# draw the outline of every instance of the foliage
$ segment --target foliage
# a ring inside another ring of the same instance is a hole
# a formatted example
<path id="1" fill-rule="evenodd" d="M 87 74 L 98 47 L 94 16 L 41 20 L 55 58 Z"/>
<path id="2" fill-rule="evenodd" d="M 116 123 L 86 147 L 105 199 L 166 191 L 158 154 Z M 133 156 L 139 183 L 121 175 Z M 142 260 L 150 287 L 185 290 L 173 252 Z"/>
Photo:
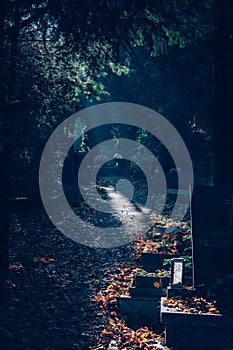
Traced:
<path id="1" fill-rule="evenodd" d="M 137 135 L 138 133 L 136 140 L 137 142 L 142 143 L 144 139 L 145 140 L 147 138 L 148 134 L 146 130 L 145 129 L 141 129 L 137 131 Z"/>
<path id="2" fill-rule="evenodd" d="M 119 50 L 120 43 L 128 52 L 132 52 L 133 48 L 137 46 L 148 46 L 153 56 L 161 54 L 167 45 L 179 44 L 182 48 L 185 44 L 194 43 L 201 38 L 205 37 L 210 28 L 208 23 L 202 19 L 210 14 L 211 10 L 212 1 L 207 1 L 203 2 L 190 0 L 180 2 L 175 0 L 164 3 L 156 0 L 155 2 L 147 1 L 141 2 L 117 0 L 119 1 L 86 1 L 61 0 L 54 2 L 48 2 L 49 18 L 56 19 L 57 27 L 57 31 L 62 32 L 66 38 L 67 42 L 75 45 L 79 50 L 84 48 L 85 55 L 91 49 L 99 50 L 103 42 L 109 45 L 109 49 L 105 57 L 107 60 L 111 54 L 116 58 L 120 55 Z M 98 33 L 97 28 L 101 28 Z"/>
<path id="3" fill-rule="evenodd" d="M 1 60 L 3 68 L 1 75 L 1 99 L 3 104 L 9 99 L 18 100 L 25 116 L 21 123 L 27 125 L 29 120 L 39 128 L 39 133 L 45 137 L 45 129 L 48 133 L 66 116 L 81 107 L 85 101 L 85 96 L 89 99 L 101 100 L 107 94 L 100 78 L 105 76 L 112 72 L 117 75 L 128 74 L 132 53 L 136 46 L 144 46 L 148 48 L 152 56 L 162 54 L 165 46 L 178 44 L 182 47 L 206 38 L 211 30 L 210 22 L 203 20 L 204 16 L 211 16 L 211 1 L 206 1 L 202 4 L 192 1 L 184 1 L 182 5 L 175 0 L 168 3 L 162 3 L 157 1 L 153 4 L 148 1 L 141 4 L 130 1 L 85 1 L 57 0 L 30 0 L 19 3 L 5 1 L 1 4 L 2 14 L 0 21 L 0 38 Z M 10 78 L 14 74 L 14 85 Z M 16 67 L 11 70 L 14 62 Z"/>
<path id="4" fill-rule="evenodd" d="M 7 211 L 11 179 L 20 178 L 25 185 L 35 185 L 41 152 L 48 136 L 55 127 L 70 114 L 86 105 L 88 100 L 96 102 L 108 97 L 103 82 L 103 78 L 113 73 L 119 78 L 129 73 L 132 66 L 132 58 L 138 47 L 144 46 L 148 54 L 154 57 L 168 52 L 168 47 L 176 45 L 182 47 L 195 44 L 207 38 L 212 29 L 210 23 L 212 0 L 202 2 L 193 0 L 162 2 L 157 0 L 152 3 L 148 0 L 143 2 L 116 0 L 104 1 L 89 0 L 32 0 L 16 1 L 2 0 L 0 4 L 0 63 L 2 68 L 0 74 L 0 124 L 1 144 L 0 161 L 4 166 L 0 179 L 1 189 L 0 198 L 3 202 Z M 7 233 L 9 226 L 4 211 L 5 227 L 0 229 Z"/>

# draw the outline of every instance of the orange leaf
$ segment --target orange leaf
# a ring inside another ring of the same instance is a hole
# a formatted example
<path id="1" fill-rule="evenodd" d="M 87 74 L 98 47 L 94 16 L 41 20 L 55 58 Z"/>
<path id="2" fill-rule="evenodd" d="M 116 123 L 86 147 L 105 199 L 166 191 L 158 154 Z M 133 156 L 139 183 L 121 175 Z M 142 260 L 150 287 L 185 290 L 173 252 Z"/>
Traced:
<path id="1" fill-rule="evenodd" d="M 114 323 L 111 319 L 109 322 L 110 327 L 111 326 L 115 326 L 115 321 Z"/>
<path id="2" fill-rule="evenodd" d="M 209 312 L 214 312 L 218 310 L 215 308 L 215 307 L 211 307 L 209 310 Z"/>
<path id="3" fill-rule="evenodd" d="M 159 282 L 154 282 L 153 285 L 155 288 L 159 288 L 160 286 Z"/>

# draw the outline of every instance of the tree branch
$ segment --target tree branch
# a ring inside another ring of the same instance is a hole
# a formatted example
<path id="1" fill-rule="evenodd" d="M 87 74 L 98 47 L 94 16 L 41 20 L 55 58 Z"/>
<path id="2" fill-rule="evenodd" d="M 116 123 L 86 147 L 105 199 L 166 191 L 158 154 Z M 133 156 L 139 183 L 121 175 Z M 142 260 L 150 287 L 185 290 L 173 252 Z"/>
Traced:
<path id="1" fill-rule="evenodd" d="M 5 29 L 4 32 L 5 34 L 9 35 L 16 30 L 20 30 L 26 27 L 31 24 L 37 20 L 41 19 L 45 15 L 48 10 L 48 6 L 44 8 L 39 8 L 35 10 L 33 14 L 28 18 L 22 21 L 18 24 L 14 24 L 14 25 Z"/>

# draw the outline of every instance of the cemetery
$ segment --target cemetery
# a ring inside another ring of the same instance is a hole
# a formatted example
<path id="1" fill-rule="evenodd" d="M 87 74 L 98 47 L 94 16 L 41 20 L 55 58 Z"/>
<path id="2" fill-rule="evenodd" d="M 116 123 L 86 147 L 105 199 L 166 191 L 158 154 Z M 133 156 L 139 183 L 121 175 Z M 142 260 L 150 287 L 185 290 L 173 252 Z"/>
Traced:
<path id="1" fill-rule="evenodd" d="M 99 249 L 77 246 L 60 234 L 59 240 L 61 245 L 69 244 L 70 248 L 67 256 L 58 252 L 57 247 L 50 243 L 50 256 L 41 256 L 47 247 L 40 244 L 37 237 L 35 224 L 25 225 L 23 217 L 16 220 L 17 227 L 25 226 L 24 232 L 17 249 L 21 250 L 24 238 L 29 235 L 34 242 L 38 241 L 36 257 L 33 257 L 33 266 L 20 263 L 10 265 L 12 280 L 21 286 L 22 292 L 14 297 L 15 303 L 10 314 L 4 317 L 16 317 L 20 320 L 23 317 L 15 313 L 19 299 L 24 310 L 25 320 L 32 310 L 26 309 L 30 291 L 21 283 L 22 273 L 29 275 L 31 280 L 40 290 L 45 302 L 38 301 L 38 315 L 47 319 L 46 324 L 50 327 L 49 319 L 56 311 L 56 306 L 64 310 L 61 322 L 65 322 L 68 315 L 64 305 L 53 299 L 53 293 L 62 292 L 74 310 L 69 309 L 69 315 L 75 319 L 78 315 L 76 326 L 80 327 L 84 321 L 85 329 L 79 329 L 78 342 L 84 348 L 88 345 L 90 349 L 132 349 L 136 348 L 161 349 L 231 349 L 233 338 L 232 292 L 233 280 L 232 275 L 222 262 L 218 265 L 211 249 L 216 250 L 215 244 L 196 244 L 190 233 L 190 222 L 183 223 L 181 228 L 166 234 L 166 220 L 161 217 L 156 219 L 156 225 L 147 233 L 146 237 L 138 239 L 129 246 L 111 249 L 104 253 Z M 154 253 L 154 263 L 152 251 L 158 252 L 159 248 L 166 245 L 174 254 L 165 254 L 162 263 Z M 206 230 L 202 231 L 202 226 L 198 227 L 198 222 L 194 223 L 192 218 L 191 226 L 195 228 L 203 240 L 212 242 L 213 236 L 208 237 Z M 225 213 L 226 224 L 221 227 L 228 232 L 229 218 L 227 205 Z M 13 297 L 17 286 L 9 280 L 8 287 Z M 25 334 L 22 327 L 23 342 L 27 345 L 27 339 L 32 337 L 29 332 Z M 194 261 L 208 254 L 208 262 L 205 258 L 202 265 Z M 36 275 L 39 271 L 43 272 L 43 286 Z M 192 214 L 194 213 L 196 195 L 201 194 L 198 192 L 193 195 Z M 198 211 L 210 210 L 203 201 L 203 207 L 198 206 Z M 220 244 L 218 248 L 218 256 L 226 246 Z M 76 280 L 77 270 L 82 274 L 82 279 Z M 213 188 L 202 188 L 201 196 L 205 190 L 212 192 Z M 150 265 L 147 259 L 141 257 L 150 253 Z M 49 234 L 50 229 L 48 223 L 43 229 Z M 193 257 L 194 270 L 188 264 Z M 231 244 L 227 232 L 223 237 Z M 77 290 L 83 291 L 84 295 L 77 296 Z M 70 328 L 66 332 L 75 332 L 77 328 Z M 218 233 L 219 229 L 216 221 L 214 227 Z M 61 326 L 57 325 L 57 331 L 61 332 Z M 215 272 L 218 278 L 214 278 Z"/>
<path id="2" fill-rule="evenodd" d="M 64 0 L 1 0 L 0 5 L 0 242 L 0 350 L 233 350 L 233 116 L 233 2 L 226 0 L 182 1 Z"/>

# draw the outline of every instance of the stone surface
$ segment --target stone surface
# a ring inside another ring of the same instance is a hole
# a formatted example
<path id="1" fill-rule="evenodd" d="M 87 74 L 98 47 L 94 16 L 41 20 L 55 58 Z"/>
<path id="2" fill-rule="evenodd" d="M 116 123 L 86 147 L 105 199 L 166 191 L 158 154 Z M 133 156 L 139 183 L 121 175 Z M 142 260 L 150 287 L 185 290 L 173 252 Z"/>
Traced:
<path id="1" fill-rule="evenodd" d="M 232 346 L 233 342 L 233 317 L 228 316 L 224 316 L 220 314 L 212 315 L 214 314 L 196 314 L 180 312 L 176 312 L 173 308 L 169 308 L 163 305 L 164 298 L 161 298 L 161 310 L 160 317 L 161 321 L 165 326 L 165 331 L 166 345 L 180 350 L 187 349 L 197 350 L 198 349 L 221 349 Z"/>
<path id="2" fill-rule="evenodd" d="M 144 321 L 145 319 L 145 324 L 151 323 L 156 324 L 158 324 L 159 320 L 160 313 L 159 310 L 160 296 L 156 297 L 154 296 L 150 297 L 134 296 L 123 296 L 119 297 L 119 308 L 121 313 L 131 316 L 143 317 Z"/>
<path id="3" fill-rule="evenodd" d="M 131 297 L 162 297 L 166 295 L 166 289 L 164 288 L 152 288 L 130 287 L 129 289 Z"/>
<path id="4" fill-rule="evenodd" d="M 141 263 L 144 268 L 149 272 L 152 272 L 158 269 L 162 269 L 163 267 L 163 261 L 166 259 L 171 259 L 175 257 L 174 255 L 169 254 L 165 254 L 147 253 L 142 253 L 141 256 Z"/>
<path id="5" fill-rule="evenodd" d="M 170 277 L 159 277 L 155 274 L 157 273 L 148 273 L 144 275 L 136 275 L 135 281 L 136 287 L 137 288 L 163 288 L 165 289 L 168 285 L 170 281 Z"/>
<path id="6" fill-rule="evenodd" d="M 62 177 L 63 189 L 66 197 L 70 205 L 76 205 L 80 204 L 81 198 L 80 193 L 78 188 L 77 173 L 78 168 L 75 167 L 75 160 L 74 156 L 73 147 L 71 147 L 70 151 L 69 151 L 65 160 L 63 170 Z"/>
<path id="7" fill-rule="evenodd" d="M 216 278 L 220 278 L 233 273 L 232 255 L 233 243 L 233 190 L 211 187 L 196 187 L 194 190 L 192 200 L 192 222 L 194 277 L 194 285 L 197 286 L 203 284 L 211 284 Z"/>

